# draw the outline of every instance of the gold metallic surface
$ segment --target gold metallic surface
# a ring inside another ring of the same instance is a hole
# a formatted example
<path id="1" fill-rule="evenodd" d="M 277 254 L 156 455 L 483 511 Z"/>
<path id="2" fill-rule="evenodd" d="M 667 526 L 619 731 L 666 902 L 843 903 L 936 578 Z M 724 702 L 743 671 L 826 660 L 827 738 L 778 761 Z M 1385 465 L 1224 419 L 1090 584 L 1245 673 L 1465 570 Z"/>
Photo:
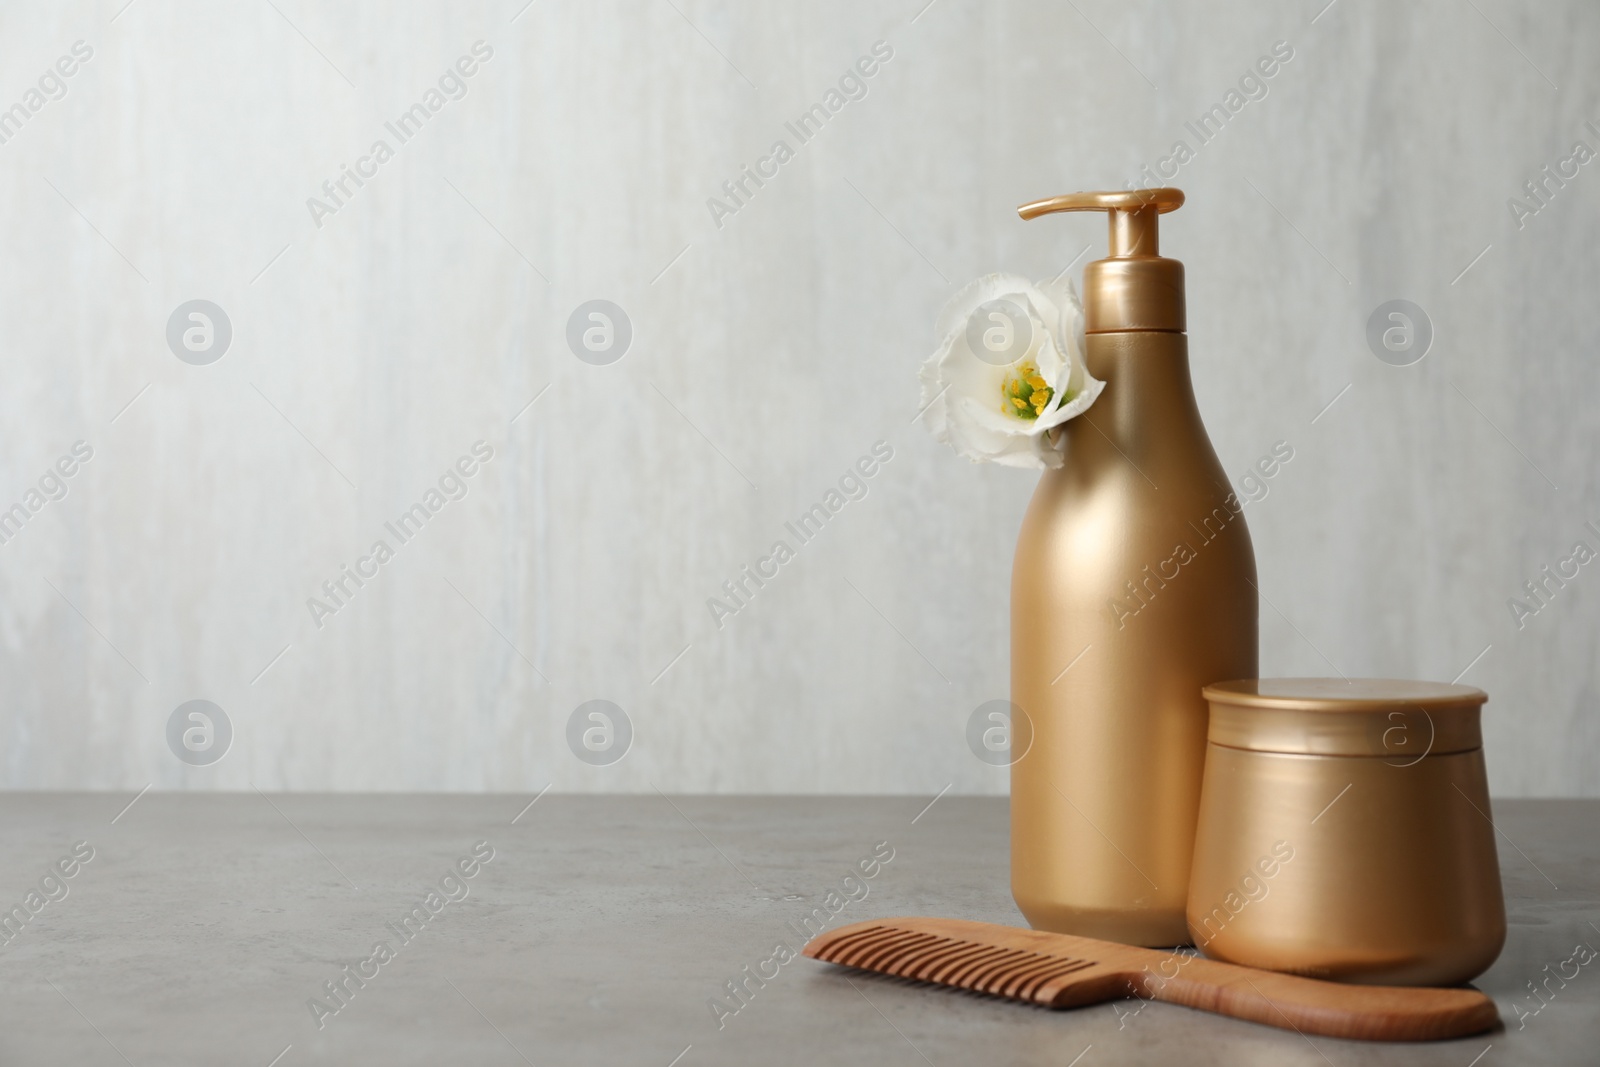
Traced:
<path id="1" fill-rule="evenodd" d="M 1066 424 L 1065 466 L 1042 475 L 1018 537 L 1012 586 L 1012 699 L 1032 722 L 1033 744 L 1011 770 L 1012 889 L 1022 914 L 1036 928 L 1152 947 L 1187 942 L 1184 909 L 1206 743 L 1207 710 L 1200 688 L 1210 682 L 1253 675 L 1257 667 L 1257 600 L 1254 557 L 1246 524 L 1201 422 L 1190 381 L 1186 337 L 1173 332 L 1119 332 L 1088 335 L 1086 355 L 1089 371 L 1108 384 L 1093 408 Z"/>
<path id="2" fill-rule="evenodd" d="M 1160 257 L 1131 257 L 1097 260 L 1085 265 L 1083 296 L 1086 330 L 1089 334 L 1140 330 L 1181 332 L 1186 329 L 1185 280 L 1183 264 L 1179 261 Z"/>
<path id="3" fill-rule="evenodd" d="M 1133 212 L 1153 207 L 1159 213 L 1168 213 L 1182 206 L 1186 195 L 1179 189 L 1171 187 L 1132 190 L 1075 192 L 1028 203 L 1018 208 L 1019 216 L 1025 220 L 1030 220 L 1049 213 L 1079 211 Z"/>
<path id="4" fill-rule="evenodd" d="M 1196 944 L 1215 959 L 1322 978 L 1390 985 L 1449 985 L 1469 980 L 1492 964 L 1505 941 L 1505 917 L 1482 748 L 1478 744 L 1481 690 L 1441 685 L 1419 693 L 1415 683 L 1360 682 L 1341 704 L 1339 680 L 1275 680 L 1208 687 L 1212 722 L 1189 896 L 1188 923 Z M 1352 755 L 1323 755 L 1329 736 Z"/>
<path id="5" fill-rule="evenodd" d="M 1450 708 L 1478 709 L 1487 699 L 1487 693 L 1475 687 L 1417 680 L 1350 678 L 1250 678 L 1217 683 L 1207 686 L 1207 698 L 1243 707 L 1313 710 L 1336 713 L 1359 713 L 1384 712 L 1397 708 L 1440 710 Z"/>
<path id="6" fill-rule="evenodd" d="M 1257 673 L 1257 600 L 1253 551 L 1242 514 L 1201 422 L 1191 383 L 1185 335 L 1182 264 L 1158 256 L 1157 216 L 1183 204 L 1181 190 L 1072 194 L 1022 206 L 1024 219 L 1059 211 L 1108 210 L 1111 258 L 1091 263 L 1085 271 L 1086 363 L 1106 389 L 1091 409 L 1064 425 L 1065 464 L 1042 475 L 1020 532 L 1012 582 L 1012 700 L 1030 720 L 1033 744 L 1012 769 L 1012 888 L 1018 906 L 1033 927 L 1147 946 L 1186 942 L 1184 909 L 1205 749 L 1207 713 L 1200 686 Z"/>
<path id="7" fill-rule="evenodd" d="M 1083 297 L 1087 333 L 1153 330 L 1182 332 L 1186 327 L 1183 266 L 1180 262 L 1159 256 L 1158 215 L 1178 209 L 1184 202 L 1184 193 L 1172 187 L 1118 192 L 1089 192 L 1068 194 L 1023 205 L 1017 210 L 1022 218 L 1031 219 L 1056 212 L 1107 211 L 1110 258 L 1091 262 L 1085 267 Z"/>
<path id="8" fill-rule="evenodd" d="M 1480 748 L 1479 710 L 1487 695 L 1474 687 L 1405 680 L 1287 678 L 1238 680 L 1207 686 L 1202 694 L 1211 702 L 1210 743 L 1262 751 L 1324 755 L 1383 756 L 1394 762 Z"/>

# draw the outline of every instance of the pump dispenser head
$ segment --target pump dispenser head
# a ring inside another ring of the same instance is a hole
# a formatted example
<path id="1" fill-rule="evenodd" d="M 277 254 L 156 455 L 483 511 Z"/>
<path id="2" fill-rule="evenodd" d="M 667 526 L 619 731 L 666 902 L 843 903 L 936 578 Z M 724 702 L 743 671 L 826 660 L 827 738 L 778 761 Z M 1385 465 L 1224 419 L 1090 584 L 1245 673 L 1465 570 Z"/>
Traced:
<path id="1" fill-rule="evenodd" d="M 1110 257 L 1092 262 L 1084 270 L 1084 297 L 1086 333 L 1133 331 L 1183 332 L 1186 328 L 1183 263 L 1159 256 L 1158 216 L 1179 208 L 1186 198 L 1180 189 L 1167 187 L 1117 192 L 1078 192 L 1025 204 L 1017 212 L 1026 221 L 1052 212 L 1101 211 L 1108 212 Z"/>

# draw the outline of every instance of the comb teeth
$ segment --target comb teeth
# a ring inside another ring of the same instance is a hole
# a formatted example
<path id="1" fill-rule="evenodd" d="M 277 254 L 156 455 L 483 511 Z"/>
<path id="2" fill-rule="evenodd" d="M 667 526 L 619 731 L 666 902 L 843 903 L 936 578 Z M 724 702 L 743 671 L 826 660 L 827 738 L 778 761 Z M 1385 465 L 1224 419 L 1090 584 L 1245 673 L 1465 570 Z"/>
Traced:
<path id="1" fill-rule="evenodd" d="M 1027 1001 L 1033 1000 L 1044 988 L 1059 979 L 1093 965 L 1094 961 L 990 945 L 890 926 L 876 925 L 853 931 L 817 950 L 816 959 L 849 967 Z"/>

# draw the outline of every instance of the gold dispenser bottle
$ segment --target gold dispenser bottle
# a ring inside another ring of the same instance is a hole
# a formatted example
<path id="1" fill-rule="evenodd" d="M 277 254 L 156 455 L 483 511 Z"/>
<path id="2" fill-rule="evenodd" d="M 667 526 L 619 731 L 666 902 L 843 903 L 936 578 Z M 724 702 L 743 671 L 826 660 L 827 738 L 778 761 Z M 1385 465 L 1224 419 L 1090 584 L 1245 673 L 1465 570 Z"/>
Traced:
<path id="1" fill-rule="evenodd" d="M 1158 216 L 1183 205 L 1181 190 L 1159 188 L 1124 192 L 1071 194 L 1022 206 L 1024 220 L 1054 212 L 1099 210 L 1109 213 L 1110 256 L 1085 268 L 1086 364 L 1106 388 L 1091 409 L 1065 424 L 1065 466 L 1044 472 L 1025 517 L 1016 550 L 1012 586 L 1012 699 L 1032 725 L 1032 746 L 1011 768 L 1012 895 L 1034 928 L 1149 946 L 1186 944 L 1185 906 L 1206 751 L 1208 710 L 1200 689 L 1209 683 L 1257 675 L 1258 606 L 1254 554 L 1242 511 L 1202 425 L 1191 384 L 1186 337 L 1183 265 L 1158 254 Z"/>

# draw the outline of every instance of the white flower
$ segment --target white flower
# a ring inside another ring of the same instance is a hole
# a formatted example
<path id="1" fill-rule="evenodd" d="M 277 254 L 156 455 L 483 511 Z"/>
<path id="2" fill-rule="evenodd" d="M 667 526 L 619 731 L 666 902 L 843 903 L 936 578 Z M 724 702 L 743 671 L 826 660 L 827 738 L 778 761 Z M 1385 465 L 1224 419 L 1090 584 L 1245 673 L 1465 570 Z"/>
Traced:
<path id="1" fill-rule="evenodd" d="M 1054 430 L 1092 405 L 1105 384 L 1089 375 L 1083 361 L 1083 313 L 1071 280 L 1034 284 L 1017 275 L 993 274 L 979 278 L 954 295 L 940 314 L 936 328 L 942 343 L 921 367 L 922 402 L 929 431 L 968 459 L 1031 469 L 1062 466 L 1061 435 Z"/>

